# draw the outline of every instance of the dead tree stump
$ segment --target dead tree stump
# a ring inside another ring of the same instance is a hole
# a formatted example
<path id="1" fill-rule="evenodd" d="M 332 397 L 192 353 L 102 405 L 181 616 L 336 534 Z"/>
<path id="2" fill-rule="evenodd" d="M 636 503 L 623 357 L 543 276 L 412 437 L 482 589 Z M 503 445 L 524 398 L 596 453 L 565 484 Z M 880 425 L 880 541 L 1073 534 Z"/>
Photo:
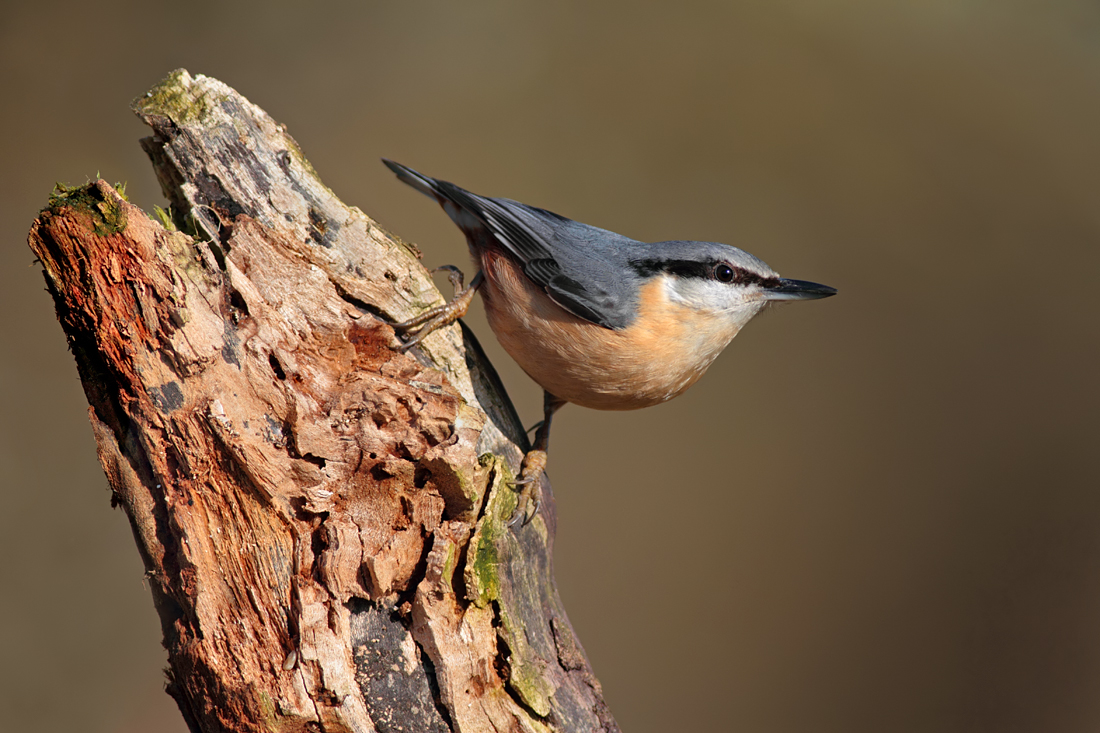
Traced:
<path id="1" fill-rule="evenodd" d="M 457 325 L 431 335 L 415 353 L 404 355 L 386 322 L 410 317 L 443 300 L 411 248 L 384 231 L 362 211 L 344 204 L 324 185 L 285 129 L 225 84 L 179 70 L 135 102 L 134 110 L 155 132 L 143 141 L 174 214 L 152 219 L 104 181 L 56 192 L 30 232 L 90 403 L 89 414 L 115 503 L 127 512 L 143 560 L 169 653 L 169 687 L 192 731 L 617 731 L 555 589 L 553 574 L 554 503 L 547 485 L 540 514 L 523 529 L 506 527 L 517 497 L 508 483 L 527 444 L 499 380 L 470 335 Z"/>

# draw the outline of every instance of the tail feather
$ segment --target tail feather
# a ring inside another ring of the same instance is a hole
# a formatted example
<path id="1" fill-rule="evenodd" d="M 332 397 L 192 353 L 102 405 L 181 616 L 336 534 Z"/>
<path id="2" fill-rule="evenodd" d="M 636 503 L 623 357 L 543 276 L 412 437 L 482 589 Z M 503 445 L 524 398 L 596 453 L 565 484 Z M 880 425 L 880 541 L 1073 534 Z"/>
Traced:
<path id="1" fill-rule="evenodd" d="M 486 235 L 495 239 L 531 282 L 540 287 L 559 305 L 579 317 L 607 328 L 625 328 L 629 322 L 609 295 L 601 289 L 594 294 L 574 278 L 565 275 L 553 253 L 553 227 L 568 225 L 583 227 L 559 215 L 512 201 L 479 196 L 446 181 L 431 178 L 391 160 L 382 158 L 383 162 L 400 180 L 437 201 L 448 215 L 467 235 L 471 251 L 480 259 Z M 594 232 L 625 240 L 622 236 L 589 227 Z"/>
<path id="2" fill-rule="evenodd" d="M 396 174 L 399 179 L 425 195 L 438 201 L 440 194 L 435 180 L 429 177 L 425 176 L 410 168 L 383 157 L 382 162 Z"/>
<path id="3" fill-rule="evenodd" d="M 500 243 L 523 263 L 536 259 L 553 259 L 550 249 L 528 223 L 517 217 L 515 213 L 501 205 L 507 203 L 523 208 L 520 204 L 479 196 L 446 181 L 431 178 L 391 160 L 383 158 L 383 162 L 404 182 L 421 192 L 435 199 L 458 226 L 470 236 L 474 230 L 486 230 L 496 237 Z"/>

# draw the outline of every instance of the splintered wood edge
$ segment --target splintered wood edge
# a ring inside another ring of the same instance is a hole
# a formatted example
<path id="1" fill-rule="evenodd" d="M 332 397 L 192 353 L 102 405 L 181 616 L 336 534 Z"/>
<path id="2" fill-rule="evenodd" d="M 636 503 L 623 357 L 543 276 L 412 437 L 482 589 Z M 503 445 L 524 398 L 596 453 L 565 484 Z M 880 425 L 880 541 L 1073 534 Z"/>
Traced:
<path id="1" fill-rule="evenodd" d="M 236 467 L 259 502 L 305 539 L 274 553 L 320 573 L 315 579 L 291 575 L 297 627 L 271 639 L 282 672 L 298 673 L 277 698 L 285 725 L 311 717 L 333 729 L 357 730 L 379 707 L 367 709 L 359 697 L 369 693 L 360 657 L 351 660 L 349 629 L 367 618 L 356 598 L 380 599 L 388 583 L 401 583 L 401 560 L 367 557 L 365 581 L 359 562 L 331 549 L 309 550 L 320 536 L 325 543 L 354 546 L 365 530 L 352 518 L 343 521 L 330 501 L 325 468 L 339 466 L 332 438 L 314 427 L 321 422 L 316 394 L 298 392 L 288 413 L 285 399 L 272 392 L 257 399 L 270 408 L 283 399 L 283 431 L 269 431 L 264 441 L 241 440 L 247 424 L 231 399 L 204 400 L 200 414 L 193 412 L 209 385 L 189 390 L 188 380 L 234 360 L 256 370 L 247 345 L 264 344 L 278 369 L 293 372 L 295 380 L 311 369 L 288 344 L 312 331 L 345 332 L 334 344 L 353 342 L 351 366 L 373 364 L 390 389 L 415 390 L 407 398 L 438 405 L 458 440 L 453 451 L 421 459 L 456 519 L 432 518 L 444 505 L 414 500 L 412 519 L 427 531 L 425 576 L 409 588 L 414 642 L 430 656 L 451 724 L 466 730 L 508 726 L 511 720 L 527 730 L 617 730 L 557 595 L 552 573 L 553 509 L 517 536 L 503 525 L 515 500 L 507 483 L 525 438 L 491 368 L 478 348 L 464 349 L 458 326 L 430 336 L 418 357 L 444 374 L 443 382 L 393 355 L 376 324 L 376 314 L 395 321 L 442 300 L 411 247 L 391 236 L 355 207 L 345 206 L 325 187 L 284 128 L 223 83 L 178 70 L 133 105 L 156 134 L 143 142 L 181 225 L 190 225 L 202 242 L 162 229 L 101 181 L 87 200 L 61 195 L 31 232 L 90 397 L 100 456 L 115 492 L 130 515 L 165 627 L 166 643 L 186 637 L 187 603 L 197 600 L 195 569 L 208 561 L 180 563 L 181 546 L 164 547 L 165 526 L 180 540 L 232 529 L 222 518 L 188 526 L 191 515 L 167 489 L 171 466 L 157 465 L 158 452 L 201 463 L 201 455 L 184 455 L 200 433 Z M 226 683 L 216 668 L 202 674 L 202 654 L 173 654 L 173 689 L 191 723 L 226 711 L 186 709 L 197 691 L 182 690 L 195 674 L 208 692 Z M 487 612 L 498 672 L 452 665 L 472 650 L 454 647 L 450 634 Z M 476 676 L 502 674 L 507 695 L 485 698 L 473 717 L 461 699 Z M 282 315 L 271 299 L 284 303 L 319 289 L 332 290 L 297 326 Z M 273 290 L 261 271 L 273 251 L 299 281 Z M 245 316 L 271 331 L 253 342 L 231 333 Z M 270 704 L 224 688 L 241 715 Z M 448 388 L 486 412 L 446 412 Z M 118 400 L 103 392 L 112 379 L 131 382 Z M 132 294 L 107 304 L 102 296 L 130 281 Z M 493 484 L 469 493 L 477 471 Z M 171 417 L 187 404 L 196 424 Z M 314 692 L 327 689 L 335 697 L 319 707 Z M 257 593 L 255 576 L 241 576 L 242 587 Z M 242 391 L 255 383 L 255 373 L 239 385 Z M 183 493 L 206 497 L 190 483 Z M 144 338 L 150 353 L 135 356 Z M 253 660 L 258 675 L 269 661 Z M 245 514 L 266 523 L 264 511 Z"/>

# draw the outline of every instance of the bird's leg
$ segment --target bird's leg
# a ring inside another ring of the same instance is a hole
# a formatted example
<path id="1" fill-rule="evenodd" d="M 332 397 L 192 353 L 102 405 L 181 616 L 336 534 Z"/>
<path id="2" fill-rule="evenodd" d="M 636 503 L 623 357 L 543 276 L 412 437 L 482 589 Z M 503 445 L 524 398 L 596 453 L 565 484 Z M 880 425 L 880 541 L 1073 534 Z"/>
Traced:
<path id="1" fill-rule="evenodd" d="M 541 502 L 540 491 L 540 477 L 546 467 L 550 428 L 553 414 L 564 405 L 565 401 L 544 390 L 544 418 L 537 428 L 534 443 L 531 450 L 527 452 L 523 460 L 520 478 L 513 483 L 521 489 L 516 508 L 508 523 L 511 527 L 521 520 L 524 526 L 537 514 Z M 533 504 L 529 511 L 527 506 Z"/>
<path id="2" fill-rule="evenodd" d="M 403 322 L 391 324 L 395 331 L 404 333 L 415 330 L 416 334 L 400 347 L 401 352 L 407 351 L 420 343 L 427 335 L 444 326 L 449 325 L 465 315 L 474 296 L 484 279 L 483 272 L 479 270 L 468 287 L 463 288 L 464 274 L 454 265 L 444 265 L 435 270 L 449 270 L 448 278 L 455 289 L 455 297 L 447 303 L 430 309 L 415 317 Z"/>

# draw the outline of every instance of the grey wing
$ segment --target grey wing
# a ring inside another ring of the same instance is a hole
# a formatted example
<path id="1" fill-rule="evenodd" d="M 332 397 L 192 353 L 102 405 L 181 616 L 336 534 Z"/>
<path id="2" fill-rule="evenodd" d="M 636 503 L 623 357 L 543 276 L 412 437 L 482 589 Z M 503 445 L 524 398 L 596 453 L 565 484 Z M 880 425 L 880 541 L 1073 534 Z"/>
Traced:
<path id="1" fill-rule="evenodd" d="M 545 291 L 552 300 L 576 316 L 610 329 L 620 329 L 629 325 L 629 303 L 623 292 L 614 287 L 618 282 L 604 278 L 605 287 L 600 282 L 602 252 L 591 250 L 608 237 L 633 243 L 625 237 L 573 221 L 554 213 L 509 200 L 479 196 L 448 182 L 430 178 L 399 164 L 384 159 L 385 164 L 405 182 L 442 203 L 450 201 L 479 221 L 520 263 L 526 276 Z M 565 274 L 563 263 L 569 268 L 570 275 Z"/>
<path id="2" fill-rule="evenodd" d="M 524 266 L 524 272 L 528 278 L 542 287 L 552 300 L 570 312 L 579 317 L 607 328 L 618 329 L 626 327 L 630 321 L 622 317 L 619 298 L 603 289 L 590 285 L 586 287 L 583 283 L 562 273 L 560 264 L 554 259 L 547 258 L 528 261 Z"/>

